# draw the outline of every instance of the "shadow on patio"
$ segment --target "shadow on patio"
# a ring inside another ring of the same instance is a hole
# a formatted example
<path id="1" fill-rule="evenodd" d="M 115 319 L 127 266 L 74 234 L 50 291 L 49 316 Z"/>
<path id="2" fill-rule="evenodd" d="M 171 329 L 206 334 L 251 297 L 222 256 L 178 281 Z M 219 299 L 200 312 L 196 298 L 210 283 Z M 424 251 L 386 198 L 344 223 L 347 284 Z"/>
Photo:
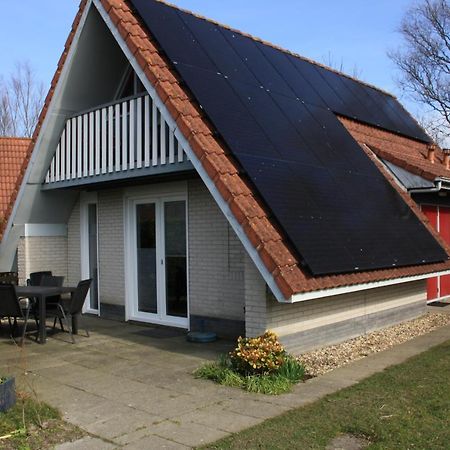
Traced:
<path id="1" fill-rule="evenodd" d="M 157 430 L 159 436 L 171 435 L 175 417 L 182 418 L 196 410 L 210 407 L 231 399 L 249 398 L 247 394 L 193 378 L 192 372 L 207 359 L 215 359 L 218 354 L 231 350 L 232 342 L 220 340 L 212 344 L 195 344 L 187 342 L 184 331 L 164 328 L 123 323 L 85 316 L 85 321 L 91 334 L 90 338 L 84 337 L 82 327 L 76 344 L 71 344 L 67 333 L 49 334 L 46 345 L 40 345 L 28 338 L 23 348 L 15 346 L 4 331 L 0 339 L 0 373 L 15 374 L 20 389 L 35 392 L 39 399 L 59 408 L 68 420 L 89 432 L 123 445 L 133 441 L 145 432 L 152 434 Z M 224 435 L 223 430 L 206 429 L 201 439 L 214 439 Z"/>

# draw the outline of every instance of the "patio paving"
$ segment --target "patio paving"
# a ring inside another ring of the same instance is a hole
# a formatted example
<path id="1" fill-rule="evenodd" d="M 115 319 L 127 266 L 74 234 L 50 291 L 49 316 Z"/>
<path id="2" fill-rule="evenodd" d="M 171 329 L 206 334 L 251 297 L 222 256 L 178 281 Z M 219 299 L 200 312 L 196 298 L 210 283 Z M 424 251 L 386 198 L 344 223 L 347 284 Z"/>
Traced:
<path id="1" fill-rule="evenodd" d="M 61 450 L 118 449 L 176 449 L 189 448 L 209 443 L 291 409 L 312 402 L 325 395 L 356 383 L 362 379 L 390 365 L 399 363 L 414 355 L 450 338 L 450 327 L 444 327 L 387 351 L 376 354 L 295 387 L 292 393 L 276 397 L 256 395 L 193 378 L 192 371 L 206 360 L 214 359 L 220 353 L 230 350 L 232 342 L 221 341 L 211 344 L 195 344 L 187 342 L 183 332 L 115 322 L 89 317 L 87 322 L 91 332 L 91 338 L 78 336 L 76 345 L 69 344 L 69 336 L 63 332 L 49 337 L 47 345 L 41 346 L 28 339 L 23 350 L 19 349 L 4 337 L 0 338 L 0 372 L 15 373 L 19 387 L 36 393 L 38 398 L 60 409 L 65 419 L 91 434 L 78 442 L 62 444 Z"/>

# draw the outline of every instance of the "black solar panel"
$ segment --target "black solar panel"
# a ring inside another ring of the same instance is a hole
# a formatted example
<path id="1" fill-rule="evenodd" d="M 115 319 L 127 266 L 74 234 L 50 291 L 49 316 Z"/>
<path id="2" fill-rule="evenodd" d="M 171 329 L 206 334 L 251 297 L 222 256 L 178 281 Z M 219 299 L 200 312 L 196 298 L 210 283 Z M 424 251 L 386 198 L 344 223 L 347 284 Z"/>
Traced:
<path id="1" fill-rule="evenodd" d="M 152 0 L 132 0 L 142 18 L 250 179 L 284 231 L 304 263 L 316 275 L 339 273 L 425 263 L 445 260 L 448 256 L 337 119 L 336 113 L 425 141 L 427 137 L 396 100 L 388 95 L 319 66 L 188 14 Z"/>

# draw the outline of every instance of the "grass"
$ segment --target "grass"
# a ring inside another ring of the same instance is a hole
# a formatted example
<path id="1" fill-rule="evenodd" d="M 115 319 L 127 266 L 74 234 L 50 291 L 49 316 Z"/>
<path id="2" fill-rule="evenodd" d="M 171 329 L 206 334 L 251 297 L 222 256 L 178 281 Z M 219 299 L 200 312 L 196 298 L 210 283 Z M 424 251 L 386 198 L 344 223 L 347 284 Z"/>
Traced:
<path id="1" fill-rule="evenodd" d="M 281 368 L 275 374 L 259 375 L 242 375 L 233 370 L 230 361 L 226 355 L 222 355 L 217 362 L 207 363 L 202 366 L 194 372 L 195 377 L 211 380 L 223 385 L 231 387 L 240 388 L 253 393 L 257 393 L 269 395 L 278 395 L 290 391 L 293 385 L 303 380 L 305 374 L 304 369 L 294 358 L 288 358 Z"/>
<path id="2" fill-rule="evenodd" d="M 294 410 L 204 448 L 225 449 L 324 449 L 333 439 L 341 434 L 348 434 L 365 438 L 370 442 L 369 449 L 424 449 L 429 450 L 449 448 L 450 436 L 449 418 L 450 414 L 450 341 L 402 363 L 372 376 L 358 384 L 328 396 L 308 406 Z"/>
<path id="3" fill-rule="evenodd" d="M 77 428 L 63 421 L 59 412 L 55 409 L 43 403 L 39 402 L 24 394 L 19 394 L 16 406 L 5 413 L 0 413 L 0 448 L 6 450 L 37 450 L 53 448 L 57 444 L 73 440 L 82 436 L 83 432 Z M 10 435 L 10 437 L 3 438 Z"/>

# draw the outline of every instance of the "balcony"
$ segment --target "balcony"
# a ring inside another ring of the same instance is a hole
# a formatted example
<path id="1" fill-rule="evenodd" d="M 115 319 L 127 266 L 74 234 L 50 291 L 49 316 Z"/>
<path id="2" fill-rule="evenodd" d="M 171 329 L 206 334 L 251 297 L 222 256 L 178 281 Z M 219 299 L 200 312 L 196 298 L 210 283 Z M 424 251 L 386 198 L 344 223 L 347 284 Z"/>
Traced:
<path id="1" fill-rule="evenodd" d="M 67 120 L 45 179 L 44 189 L 52 189 L 87 185 L 133 178 L 187 171 L 192 171 L 193 167 L 182 147 L 168 126 L 157 106 L 150 96 L 146 95 L 126 99 L 78 114 Z"/>

